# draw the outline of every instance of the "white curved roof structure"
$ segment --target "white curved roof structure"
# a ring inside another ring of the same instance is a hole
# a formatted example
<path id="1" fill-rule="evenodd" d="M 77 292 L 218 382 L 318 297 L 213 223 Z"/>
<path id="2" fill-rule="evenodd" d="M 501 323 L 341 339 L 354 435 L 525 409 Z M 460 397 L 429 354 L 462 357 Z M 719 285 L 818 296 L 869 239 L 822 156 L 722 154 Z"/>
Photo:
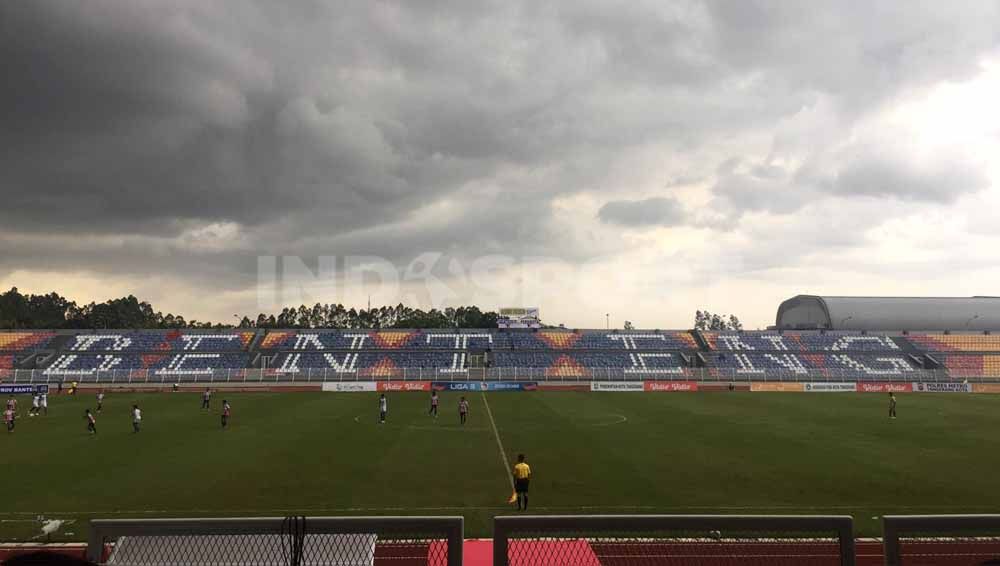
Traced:
<path id="1" fill-rule="evenodd" d="M 797 329 L 816 328 L 838 330 L 922 331 L 948 331 L 964 332 L 1000 330 L 1000 297 L 941 298 L 927 297 L 858 297 L 798 295 L 781 303 L 777 311 L 776 326 L 780 329 Z"/>

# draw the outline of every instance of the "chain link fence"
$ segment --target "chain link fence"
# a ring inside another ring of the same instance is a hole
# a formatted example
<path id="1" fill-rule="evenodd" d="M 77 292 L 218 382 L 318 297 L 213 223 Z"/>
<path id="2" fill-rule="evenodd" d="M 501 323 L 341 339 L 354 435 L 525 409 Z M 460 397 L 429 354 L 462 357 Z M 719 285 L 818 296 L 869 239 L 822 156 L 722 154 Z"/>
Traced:
<path id="1" fill-rule="evenodd" d="M 289 518 L 92 520 L 86 559 L 95 564 L 125 566 L 157 566 L 179 564 L 198 566 L 265 566 L 276 565 L 299 566 L 329 565 L 344 566 L 462 566 L 463 517 L 394 517 L 322 518 L 288 517 Z"/>
<path id="2" fill-rule="evenodd" d="M 849 566 L 856 564 L 852 517 L 844 516 L 633 516 L 553 516 L 497 517 L 494 522 L 494 566 L 578 565 L 582 566 L 619 565 L 670 566 L 674 565 Z"/>
<path id="3" fill-rule="evenodd" d="M 1000 565 L 1000 515 L 938 515 L 934 516 L 883 516 L 885 563 L 889 566 L 935 565 L 954 566 Z"/>

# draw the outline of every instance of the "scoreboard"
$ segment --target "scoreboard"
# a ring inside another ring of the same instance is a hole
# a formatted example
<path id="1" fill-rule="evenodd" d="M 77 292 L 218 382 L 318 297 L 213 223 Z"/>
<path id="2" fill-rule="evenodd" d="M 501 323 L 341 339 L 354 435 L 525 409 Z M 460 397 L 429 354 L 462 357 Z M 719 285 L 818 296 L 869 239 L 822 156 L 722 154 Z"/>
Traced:
<path id="1" fill-rule="evenodd" d="M 509 307 L 498 309 L 498 328 L 541 328 L 539 313 L 538 307 Z"/>

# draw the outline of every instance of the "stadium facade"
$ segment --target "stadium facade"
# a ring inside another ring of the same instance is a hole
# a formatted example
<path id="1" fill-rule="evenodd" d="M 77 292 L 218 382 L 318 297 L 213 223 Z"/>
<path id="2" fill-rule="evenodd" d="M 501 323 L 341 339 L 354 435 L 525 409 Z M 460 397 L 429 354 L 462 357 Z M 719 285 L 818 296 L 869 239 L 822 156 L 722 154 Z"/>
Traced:
<path id="1" fill-rule="evenodd" d="M 817 329 L 855 331 L 919 331 L 980 332 L 1000 329 L 1000 297 L 943 298 L 939 297 L 859 297 L 799 295 L 780 303 L 776 319 L 776 329 Z"/>

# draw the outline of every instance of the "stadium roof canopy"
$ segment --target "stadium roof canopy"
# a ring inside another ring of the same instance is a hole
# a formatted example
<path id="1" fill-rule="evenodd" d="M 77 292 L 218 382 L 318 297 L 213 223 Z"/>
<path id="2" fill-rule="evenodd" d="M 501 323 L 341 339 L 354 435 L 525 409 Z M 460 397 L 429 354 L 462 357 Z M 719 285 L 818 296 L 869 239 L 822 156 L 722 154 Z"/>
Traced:
<path id="1" fill-rule="evenodd" d="M 815 328 L 837 330 L 928 331 L 951 331 L 962 332 L 1000 330 L 1000 297 L 940 298 L 918 297 L 826 297 L 807 295 L 799 295 L 781 303 L 777 312 L 776 323 L 777 329 L 804 329 Z"/>

